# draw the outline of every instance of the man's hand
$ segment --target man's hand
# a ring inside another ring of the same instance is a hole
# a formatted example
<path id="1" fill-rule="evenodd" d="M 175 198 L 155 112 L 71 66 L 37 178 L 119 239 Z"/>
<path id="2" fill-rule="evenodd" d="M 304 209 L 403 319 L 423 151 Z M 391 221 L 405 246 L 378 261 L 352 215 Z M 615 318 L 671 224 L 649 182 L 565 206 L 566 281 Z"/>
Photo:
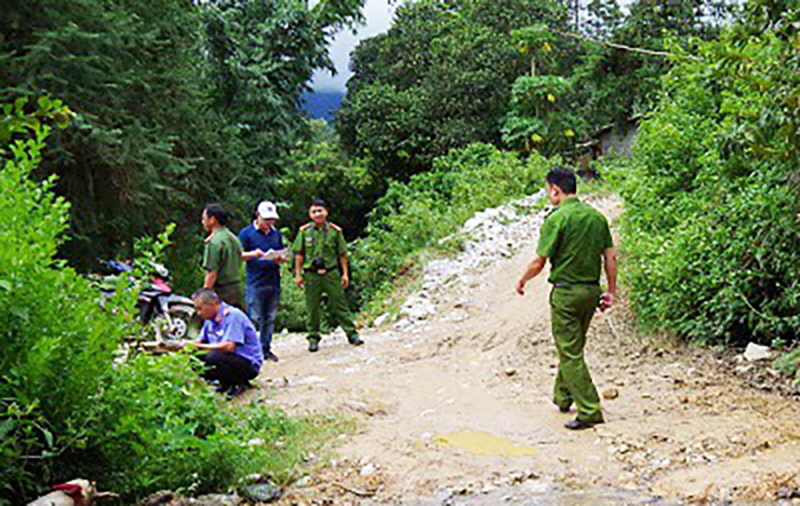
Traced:
<path id="1" fill-rule="evenodd" d="M 349 285 L 349 278 L 348 274 L 343 274 L 341 278 L 341 281 L 343 288 L 347 289 Z"/>
<path id="2" fill-rule="evenodd" d="M 527 266 L 526 270 L 516 284 L 516 291 L 519 295 L 524 296 L 524 289 L 527 282 L 537 276 L 543 269 L 547 261 L 546 257 L 537 255 L 531 263 Z"/>
<path id="3" fill-rule="evenodd" d="M 614 302 L 614 296 L 611 292 L 606 292 L 601 295 L 600 300 L 598 307 L 601 312 L 611 308 Z"/>
<path id="4" fill-rule="evenodd" d="M 300 275 L 296 275 L 295 278 L 295 283 L 300 289 L 304 289 L 304 281 L 302 276 Z"/>
<path id="5" fill-rule="evenodd" d="M 181 350 L 185 348 L 193 342 L 191 341 L 160 341 L 157 346 L 159 350 L 172 352 Z"/>

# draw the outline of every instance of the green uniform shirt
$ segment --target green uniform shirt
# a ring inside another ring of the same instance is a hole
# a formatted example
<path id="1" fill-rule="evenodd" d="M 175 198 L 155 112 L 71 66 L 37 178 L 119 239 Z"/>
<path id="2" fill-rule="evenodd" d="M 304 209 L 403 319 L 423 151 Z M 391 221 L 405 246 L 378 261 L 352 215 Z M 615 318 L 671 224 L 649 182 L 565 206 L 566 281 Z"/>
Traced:
<path id="1" fill-rule="evenodd" d="M 225 285 L 240 281 L 241 251 L 241 247 L 238 238 L 224 226 L 216 229 L 207 241 L 205 245 L 203 260 L 203 268 L 208 272 L 217 272 L 216 285 Z"/>
<path id="2" fill-rule="evenodd" d="M 347 253 L 347 246 L 342 231 L 336 227 L 326 223 L 324 227 L 318 228 L 311 224 L 301 227 L 293 244 L 293 250 L 295 254 L 304 255 L 303 269 L 312 269 L 313 258 L 321 258 L 324 262 L 325 268 L 329 270 L 337 268 L 339 257 Z"/>
<path id="3" fill-rule="evenodd" d="M 603 215 L 576 197 L 569 197 L 561 202 L 558 208 L 546 218 L 541 228 L 537 252 L 538 256 L 550 258 L 551 268 L 549 279 L 550 283 L 578 284 L 595 283 L 599 282 L 601 271 L 601 256 L 606 249 L 614 247 L 607 220 Z"/>

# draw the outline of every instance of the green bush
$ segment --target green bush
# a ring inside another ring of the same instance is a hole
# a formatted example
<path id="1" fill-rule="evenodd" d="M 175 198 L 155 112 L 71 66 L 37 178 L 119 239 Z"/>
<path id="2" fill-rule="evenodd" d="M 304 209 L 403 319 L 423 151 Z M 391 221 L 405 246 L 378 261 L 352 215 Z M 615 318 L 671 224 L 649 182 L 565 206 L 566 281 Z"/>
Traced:
<path id="1" fill-rule="evenodd" d="M 486 208 L 500 205 L 531 192 L 542 184 L 549 162 L 536 154 L 524 160 L 515 153 L 503 152 L 488 144 L 473 144 L 435 159 L 432 171 L 414 176 L 408 184 L 393 182 L 370 215 L 368 236 L 353 243 L 353 277 L 355 290 L 362 303 L 380 303 L 392 285 L 392 281 L 406 271 L 420 252 L 426 249 L 445 247 L 437 242 L 453 234 L 475 213 Z"/>
<path id="2" fill-rule="evenodd" d="M 797 35 L 753 28 L 763 24 L 752 18 L 762 11 L 752 10 L 746 24 L 733 26 L 716 42 L 699 43 L 696 51 L 702 59 L 681 59 L 665 80 L 666 94 L 657 108 L 641 127 L 632 161 L 621 168 L 622 190 L 626 203 L 624 272 L 639 320 L 646 326 L 664 329 L 691 339 L 742 344 L 752 340 L 768 344 L 774 339 L 795 342 L 800 334 L 800 182 L 797 127 L 800 60 L 796 51 Z"/>
<path id="3" fill-rule="evenodd" d="M 286 484 L 299 462 L 303 451 L 297 451 L 298 442 L 308 427 L 279 413 L 252 406 L 234 410 L 223 409 L 216 395 L 197 379 L 199 363 L 187 354 L 164 357 L 139 356 L 114 371 L 102 398 L 102 410 L 93 437 L 92 459 L 82 458 L 86 476 L 105 476 L 104 486 L 113 490 L 123 490 L 136 497 L 158 489 L 187 489 L 194 493 L 205 493 L 223 490 L 243 476 L 253 473 L 269 474 L 277 483 Z"/>
<path id="4" fill-rule="evenodd" d="M 41 99 L 35 108 L 23 101 L 1 107 L 0 146 L 11 142 L 10 148 L 0 152 L 4 165 L 0 173 L 0 272 L 0 338 L 3 344 L 0 368 L 0 503 L 27 500 L 53 483 L 82 476 L 96 480 L 101 488 L 112 489 L 130 501 L 163 487 L 193 491 L 223 490 L 250 472 L 267 472 L 280 482 L 288 479 L 301 459 L 306 424 L 260 408 L 226 409 L 200 380 L 196 368 L 197 361 L 187 355 L 160 357 L 140 356 L 114 365 L 114 358 L 122 338 L 130 328 L 136 291 L 123 292 L 103 309 L 89 281 L 54 257 L 68 223 L 68 203 L 52 194 L 53 178 L 38 183 L 30 177 L 40 161 L 52 118 L 65 122 L 70 112 L 60 102 Z M 163 252 L 166 234 L 150 244 L 151 250 Z"/>
<path id="5" fill-rule="evenodd" d="M 281 280 L 281 296 L 280 307 L 275 326 L 276 333 L 281 331 L 285 328 L 291 331 L 303 331 L 306 327 L 306 317 L 305 294 L 294 282 L 293 262 L 289 262 L 286 267 L 282 267 Z"/>

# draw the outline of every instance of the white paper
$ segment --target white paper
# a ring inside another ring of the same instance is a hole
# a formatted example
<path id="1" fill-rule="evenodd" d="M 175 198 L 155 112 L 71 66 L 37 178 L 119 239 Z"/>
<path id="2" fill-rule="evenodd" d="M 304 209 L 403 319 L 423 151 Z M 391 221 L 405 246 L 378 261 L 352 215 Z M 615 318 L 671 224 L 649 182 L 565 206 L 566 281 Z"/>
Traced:
<path id="1" fill-rule="evenodd" d="M 283 248 L 285 249 L 277 250 L 269 249 L 268 251 L 264 252 L 261 258 L 263 260 L 271 260 L 282 259 L 284 260 L 288 258 L 288 248 Z"/>

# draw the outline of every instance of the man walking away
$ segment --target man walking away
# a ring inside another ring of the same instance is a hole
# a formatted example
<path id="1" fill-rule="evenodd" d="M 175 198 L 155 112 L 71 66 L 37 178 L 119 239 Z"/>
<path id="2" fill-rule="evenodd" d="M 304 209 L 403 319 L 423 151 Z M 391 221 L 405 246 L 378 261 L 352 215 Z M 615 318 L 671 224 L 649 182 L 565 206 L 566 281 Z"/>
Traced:
<path id="1" fill-rule="evenodd" d="M 559 367 L 555 382 L 553 401 L 562 412 L 567 413 L 574 401 L 577 409 L 576 419 L 566 424 L 566 429 L 582 430 L 603 422 L 600 400 L 584 359 L 586 335 L 596 308 L 603 310 L 612 307 L 616 291 L 616 258 L 608 223 L 603 215 L 576 197 L 576 176 L 571 170 L 557 168 L 550 171 L 546 178 L 548 195 L 556 210 L 547 217 L 541 227 L 536 256 L 517 283 L 516 291 L 523 296 L 525 284 L 541 272 L 549 258 L 551 266 L 549 281 L 553 286 L 550 297 L 552 331 L 559 358 Z M 604 261 L 608 284 L 607 292 L 601 294 L 599 283 L 601 272 L 601 257 Z"/>
<path id="2" fill-rule="evenodd" d="M 241 247 L 237 238 L 226 226 L 227 222 L 227 215 L 222 207 L 218 204 L 208 204 L 205 208 L 202 215 L 202 225 L 210 234 L 205 240 L 203 260 L 203 266 L 205 273 L 203 288 L 214 290 L 223 301 L 240 309 L 244 307 L 242 299 L 240 281 Z"/>
<path id="3" fill-rule="evenodd" d="M 278 357 L 271 351 L 271 344 L 280 301 L 280 266 L 286 259 L 283 239 L 275 224 L 279 217 L 275 204 L 265 200 L 258 205 L 254 222 L 240 231 L 239 240 L 243 251 L 242 258 L 246 263 L 245 294 L 248 314 L 258 327 L 264 359 L 278 362 Z M 273 258 L 265 259 L 271 249 Z"/>

